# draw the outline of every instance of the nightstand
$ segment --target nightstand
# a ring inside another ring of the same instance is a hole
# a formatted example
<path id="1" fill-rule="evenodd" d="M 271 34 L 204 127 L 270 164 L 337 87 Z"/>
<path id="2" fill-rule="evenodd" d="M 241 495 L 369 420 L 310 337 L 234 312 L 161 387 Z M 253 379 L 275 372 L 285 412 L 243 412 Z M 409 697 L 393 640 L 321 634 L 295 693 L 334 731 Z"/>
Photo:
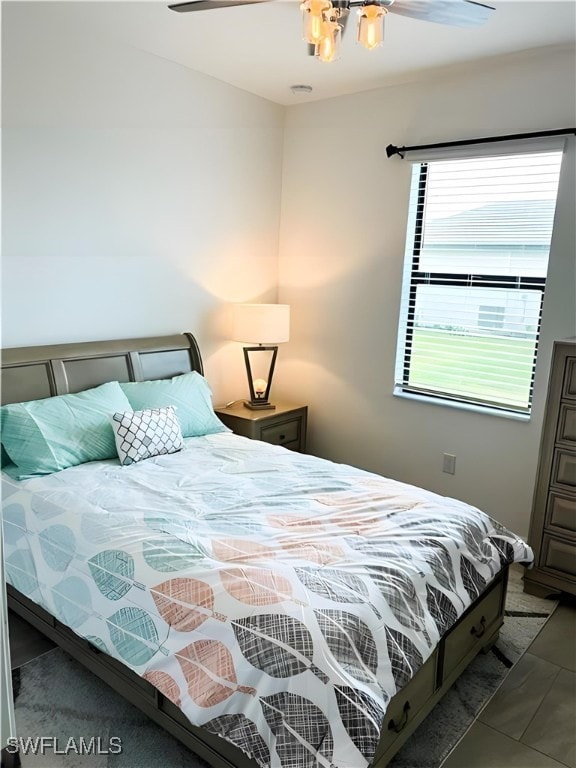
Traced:
<path id="1" fill-rule="evenodd" d="M 276 445 L 280 445 L 295 451 L 304 452 L 306 445 L 307 417 L 307 406 L 297 405 L 281 401 L 274 401 L 276 409 L 259 411 L 247 409 L 241 401 L 229 407 L 216 407 L 215 411 L 220 420 L 236 434 Z"/>

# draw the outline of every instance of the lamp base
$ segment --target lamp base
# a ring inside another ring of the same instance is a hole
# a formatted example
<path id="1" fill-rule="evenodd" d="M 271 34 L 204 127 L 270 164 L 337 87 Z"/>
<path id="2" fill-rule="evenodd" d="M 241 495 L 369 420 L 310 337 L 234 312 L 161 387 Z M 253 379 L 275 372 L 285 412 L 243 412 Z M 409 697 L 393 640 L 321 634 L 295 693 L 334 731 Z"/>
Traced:
<path id="1" fill-rule="evenodd" d="M 258 402 L 248 401 L 244 401 L 244 406 L 250 409 L 255 410 L 271 410 L 276 408 L 276 406 L 267 401 L 262 403 Z"/>

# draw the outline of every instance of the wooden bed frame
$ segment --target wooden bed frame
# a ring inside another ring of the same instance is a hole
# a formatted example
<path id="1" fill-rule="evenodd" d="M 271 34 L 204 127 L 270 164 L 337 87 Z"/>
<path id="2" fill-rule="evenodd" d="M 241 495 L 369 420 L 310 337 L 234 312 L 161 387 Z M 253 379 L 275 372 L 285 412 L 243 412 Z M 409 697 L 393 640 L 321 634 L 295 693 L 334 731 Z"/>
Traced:
<path id="1" fill-rule="evenodd" d="M 166 378 L 194 370 L 203 373 L 200 351 L 192 333 L 160 337 L 5 349 L 2 355 L 2 403 L 18 402 L 76 392 L 110 381 L 134 381 Z M 490 648 L 496 640 L 503 618 L 508 571 L 506 567 L 442 639 L 432 655 L 409 683 L 389 703 L 373 768 L 384 768 L 477 654 Z M 10 608 L 42 632 L 203 759 L 215 768 L 258 768 L 257 763 L 228 742 L 190 723 L 178 708 L 149 683 L 78 635 L 8 584 L 8 603 Z"/>

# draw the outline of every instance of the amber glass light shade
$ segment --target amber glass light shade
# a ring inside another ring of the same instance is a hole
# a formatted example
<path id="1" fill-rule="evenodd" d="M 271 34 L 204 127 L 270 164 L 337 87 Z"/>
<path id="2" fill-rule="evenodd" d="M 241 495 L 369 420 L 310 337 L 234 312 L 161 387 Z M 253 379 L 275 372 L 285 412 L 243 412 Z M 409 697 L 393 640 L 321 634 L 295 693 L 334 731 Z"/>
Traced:
<path id="1" fill-rule="evenodd" d="M 322 34 L 322 26 L 324 22 L 324 14 L 331 10 L 332 6 L 330 0 L 304 0 L 300 6 L 302 12 L 303 24 L 303 36 L 306 41 L 311 44 L 317 44 L 321 40 Z"/>
<path id="2" fill-rule="evenodd" d="M 331 62 L 338 58 L 340 54 L 341 28 L 337 21 L 328 20 L 323 22 L 322 31 L 322 36 L 319 42 L 316 46 L 315 54 L 322 62 Z"/>
<path id="3" fill-rule="evenodd" d="M 362 6 L 359 10 L 359 17 L 357 41 L 368 50 L 372 50 L 382 44 L 383 40 L 383 29 L 384 17 L 387 12 L 386 9 L 377 4 L 370 4 Z"/>

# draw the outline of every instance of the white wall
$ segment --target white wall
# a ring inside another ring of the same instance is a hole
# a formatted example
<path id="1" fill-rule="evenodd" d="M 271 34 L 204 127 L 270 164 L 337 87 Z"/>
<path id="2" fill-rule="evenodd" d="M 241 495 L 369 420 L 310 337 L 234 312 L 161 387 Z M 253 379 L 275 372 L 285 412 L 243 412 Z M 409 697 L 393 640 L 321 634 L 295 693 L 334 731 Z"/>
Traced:
<path id="1" fill-rule="evenodd" d="M 88 27 L 84 40 L 67 32 L 63 3 L 11 3 L 3 5 L 3 216 L 2 325 L 4 346 L 143 336 L 191 330 L 198 336 L 216 401 L 238 397 L 237 381 L 243 381 L 241 354 L 236 347 L 225 343 L 218 324 L 220 308 L 228 301 L 276 300 L 284 108 L 145 52 L 99 40 Z"/>
<path id="2" fill-rule="evenodd" d="M 386 144 L 408 145 L 567 127 L 575 125 L 575 66 L 573 50 L 541 50 L 430 77 L 426 80 L 289 108 L 285 131 L 279 300 L 292 305 L 292 342 L 281 352 L 277 382 L 285 396 L 310 404 L 310 451 L 335 460 L 350 463 L 474 503 L 524 535 L 528 528 L 552 338 L 576 334 L 576 268 L 574 226 L 574 153 L 565 165 L 552 250 L 532 419 L 527 423 L 397 398 L 392 393 L 410 175 L 409 162 L 385 157 Z M 455 476 L 442 473 L 442 452 L 457 455 Z"/>
<path id="3" fill-rule="evenodd" d="M 284 301 L 293 305 L 292 341 L 281 349 L 274 394 L 310 403 L 310 450 L 336 460 L 345 461 L 476 503 L 523 533 L 527 531 L 552 338 L 575 334 L 574 177 L 563 179 L 536 382 L 534 418 L 527 424 L 393 398 L 392 387 L 409 181 L 409 164 L 384 156 L 386 143 L 409 144 L 569 126 L 575 124 L 574 52 L 545 50 L 438 75 L 422 81 L 290 108 L 285 109 L 150 54 L 99 40 L 89 27 L 83 39 L 69 33 L 58 3 L 6 3 L 3 7 L 3 345 L 10 346 L 158 334 L 190 329 L 197 334 L 217 401 L 243 396 L 244 374 L 237 346 L 226 343 L 219 320 L 226 301 Z M 441 473 L 442 452 L 457 454 L 456 476 Z M 280 291 L 277 295 L 280 210 Z"/>

